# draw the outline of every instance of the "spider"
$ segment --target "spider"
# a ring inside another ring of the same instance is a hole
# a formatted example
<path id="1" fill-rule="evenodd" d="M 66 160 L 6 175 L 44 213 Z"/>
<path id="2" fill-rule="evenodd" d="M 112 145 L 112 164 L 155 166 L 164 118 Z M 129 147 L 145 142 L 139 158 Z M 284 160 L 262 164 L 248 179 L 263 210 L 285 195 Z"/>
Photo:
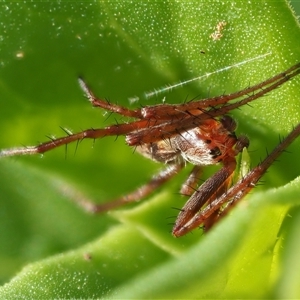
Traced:
<path id="1" fill-rule="evenodd" d="M 180 211 L 173 228 L 172 233 L 175 237 L 180 237 L 201 225 L 207 231 L 251 190 L 274 161 L 281 153 L 300 133 L 300 122 L 290 133 L 262 162 L 232 186 L 232 178 L 237 165 L 236 157 L 244 148 L 249 146 L 249 139 L 244 136 L 235 136 L 236 122 L 227 113 L 261 97 L 289 80 L 300 73 L 300 62 L 287 70 L 260 83 L 231 94 L 204 99 L 191 101 L 183 104 L 161 104 L 134 109 L 130 109 L 96 98 L 83 79 L 79 78 L 79 83 L 87 98 L 93 106 L 134 119 L 130 122 L 96 129 L 89 129 L 73 134 L 65 131 L 67 135 L 35 146 L 6 149 L 0 151 L 0 157 L 43 153 L 63 145 L 88 138 L 95 139 L 107 136 L 115 136 L 124 135 L 126 143 L 142 155 L 152 160 L 165 164 L 167 167 L 151 178 L 151 180 L 134 191 L 113 201 L 102 204 L 95 204 L 88 202 L 81 202 L 83 208 L 94 213 L 104 212 L 128 203 L 138 201 L 145 197 L 169 180 L 183 168 L 187 162 L 195 166 L 179 191 L 190 198 Z M 201 186 L 197 187 L 199 177 L 203 166 L 220 164 L 224 165 L 216 173 L 205 181 Z"/>

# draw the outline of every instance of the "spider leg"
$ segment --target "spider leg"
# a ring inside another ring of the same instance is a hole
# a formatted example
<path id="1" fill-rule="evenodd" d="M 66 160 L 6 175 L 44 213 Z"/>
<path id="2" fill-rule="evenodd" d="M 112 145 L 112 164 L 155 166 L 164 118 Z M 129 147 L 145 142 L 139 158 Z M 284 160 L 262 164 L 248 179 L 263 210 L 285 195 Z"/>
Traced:
<path id="1" fill-rule="evenodd" d="M 186 180 L 183 184 L 181 188 L 180 193 L 185 196 L 191 196 L 195 191 L 197 187 L 198 182 L 202 172 L 202 167 L 197 165 L 195 166 L 194 166 L 191 172 Z"/>
<path id="2" fill-rule="evenodd" d="M 0 157 L 22 155 L 30 155 L 40 153 L 44 153 L 51 150 L 61 146 L 66 145 L 75 141 L 80 141 L 87 138 L 90 139 L 95 139 L 107 136 L 113 136 L 124 135 L 141 128 L 149 126 L 149 124 L 152 122 L 148 120 L 139 120 L 134 122 L 122 124 L 118 124 L 110 126 L 101 129 L 90 129 L 79 132 L 74 134 L 70 134 L 67 136 L 51 140 L 47 142 L 34 146 L 30 146 L 17 148 L 5 149 L 0 151 Z"/>
<path id="3" fill-rule="evenodd" d="M 85 210 L 89 212 L 96 213 L 100 213 L 108 211 L 129 203 L 136 202 L 141 200 L 150 194 L 156 189 L 168 181 L 181 170 L 184 166 L 183 162 L 182 164 L 173 164 L 162 170 L 157 174 L 152 177 L 149 182 L 141 186 L 132 192 L 126 195 L 111 201 L 101 204 L 96 204 L 89 201 L 85 199 L 76 199 L 75 201 Z"/>
<path id="4" fill-rule="evenodd" d="M 300 63 L 298 63 L 293 66 L 285 71 L 270 78 L 260 83 L 234 93 L 195 101 L 192 101 L 187 103 L 174 105 L 168 104 L 161 104 L 142 108 L 141 112 L 144 118 L 170 119 L 172 116 L 174 120 L 176 116 L 178 118 L 184 116 L 188 112 L 195 115 L 200 114 L 209 107 L 215 107 L 219 105 L 223 105 L 234 99 L 238 99 L 245 96 L 247 100 L 240 105 L 238 107 L 247 103 L 263 95 L 279 86 L 285 82 L 289 80 L 300 73 Z M 249 95 L 254 95 L 260 91 L 259 95 L 252 99 Z M 220 113 L 225 115 L 228 111 Z"/>
<path id="5" fill-rule="evenodd" d="M 206 233 L 208 231 L 219 221 L 220 217 L 223 217 L 223 208 L 218 208 L 220 209 L 216 209 L 208 218 L 203 221 L 203 229 Z M 207 206 L 211 206 L 214 199 L 215 199 L 221 196 L 225 193 L 226 193 L 229 187 L 231 186 L 232 182 L 233 174 L 231 174 L 228 178 L 220 187 L 216 193 L 216 194 L 207 201 Z"/>
<path id="6" fill-rule="evenodd" d="M 225 207 L 225 214 L 244 197 L 249 193 L 261 178 L 271 165 L 280 155 L 300 134 L 300 122 L 290 133 L 285 139 L 281 141 L 275 149 L 257 166 L 249 172 L 246 176 L 241 179 L 234 185 L 228 190 L 214 200 L 202 210 L 197 213 L 181 228 L 176 228 L 175 234 L 173 228 L 173 234 L 177 237 L 181 236 L 194 229 L 200 226 L 212 215 L 217 211 L 224 205 L 227 203 L 229 204 Z"/>
<path id="7" fill-rule="evenodd" d="M 142 109 L 131 110 L 121 106 L 114 104 L 108 102 L 97 98 L 94 95 L 82 78 L 79 78 L 78 80 L 81 88 L 90 102 L 94 107 L 99 107 L 112 112 L 117 113 L 124 116 L 136 118 L 142 119 L 141 110 Z"/>

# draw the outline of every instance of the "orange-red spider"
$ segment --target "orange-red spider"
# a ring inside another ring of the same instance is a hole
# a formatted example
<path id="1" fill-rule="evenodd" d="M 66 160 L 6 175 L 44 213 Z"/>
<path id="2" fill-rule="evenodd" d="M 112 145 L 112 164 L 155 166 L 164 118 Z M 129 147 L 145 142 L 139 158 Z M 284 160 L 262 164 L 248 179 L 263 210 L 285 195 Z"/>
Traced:
<path id="1" fill-rule="evenodd" d="M 280 154 L 300 133 L 300 123 L 296 126 L 288 136 L 257 166 L 231 187 L 232 176 L 236 168 L 236 157 L 249 143 L 248 139 L 244 136 L 237 137 L 235 133 L 236 123 L 227 113 L 252 101 L 266 94 L 300 73 L 300 62 L 287 70 L 265 81 L 235 93 L 176 105 L 164 104 L 149 106 L 133 110 L 96 98 L 83 80 L 79 78 L 79 83 L 92 105 L 134 119 L 130 122 L 97 129 L 89 129 L 46 142 L 36 146 L 7 149 L 0 151 L 0 157 L 43 153 L 60 146 L 87 138 L 95 139 L 107 136 L 114 136 L 124 135 L 128 145 L 134 147 L 142 155 L 155 161 L 166 164 L 166 168 L 153 176 L 151 180 L 134 191 L 113 201 L 102 204 L 94 204 L 82 202 L 82 206 L 87 210 L 97 213 L 113 209 L 127 203 L 138 201 L 145 197 L 171 178 L 183 168 L 186 163 L 192 163 L 194 167 L 181 189 L 181 193 L 190 197 L 184 206 L 180 211 L 172 231 L 174 236 L 179 237 L 202 225 L 207 230 L 233 206 L 251 190 L 272 163 Z M 212 165 L 222 163 L 222 168 L 209 178 L 197 189 L 197 182 L 202 168 L 207 165 Z M 236 100 L 233 104 L 230 100 Z"/>

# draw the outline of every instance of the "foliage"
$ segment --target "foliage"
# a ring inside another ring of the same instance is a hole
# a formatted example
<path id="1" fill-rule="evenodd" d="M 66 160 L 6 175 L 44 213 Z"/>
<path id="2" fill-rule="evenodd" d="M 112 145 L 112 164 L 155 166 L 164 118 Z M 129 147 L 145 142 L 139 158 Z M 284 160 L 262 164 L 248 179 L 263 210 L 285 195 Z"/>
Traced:
<path id="1" fill-rule="evenodd" d="M 125 146 L 123 137 L 103 139 L 95 142 L 83 141 L 80 145 L 56 150 L 41 157 L 25 157 L 0 160 L 0 187 L 1 193 L 0 244 L 1 280 L 4 284 L 0 291 L 1 299 L 41 298 L 129 298 L 296 298 L 300 296 L 298 264 L 300 216 L 299 205 L 299 160 L 297 155 L 300 144 L 297 140 L 264 177 L 263 186 L 256 188 L 253 193 L 207 235 L 198 231 L 177 240 L 170 235 L 167 217 L 174 215 L 173 206 L 181 207 L 185 201 L 176 193 L 188 169 L 165 188 L 143 203 L 99 216 L 89 216 L 75 207 L 69 192 L 82 194 L 96 201 L 103 201 L 125 193 L 148 179 L 160 167 L 132 154 L 133 150 Z M 178 104 L 186 99 L 232 92 L 261 81 L 284 70 L 300 60 L 299 49 L 300 26 L 284 1 L 250 2 L 167 1 L 149 2 L 98 1 L 90 2 L 45 2 L 10 2 L 1 4 L 0 62 L 1 148 L 20 145 L 29 145 L 45 140 L 45 134 L 63 135 L 59 126 L 70 128 L 75 131 L 92 127 L 102 127 L 115 122 L 115 118 L 90 107 L 83 97 L 75 79 L 82 74 L 97 95 L 130 107 L 165 102 Z M 251 141 L 250 154 L 253 165 L 278 143 L 278 135 L 286 134 L 300 119 L 299 78 L 295 78 L 266 97 L 233 113 L 239 124 L 238 132 L 247 133 Z M 212 72 L 216 73 L 148 100 L 144 96 L 145 91 Z M 220 39 L 213 40 L 211 34 L 215 32 L 217 23 L 226 21 Z M 229 69 L 223 69 L 261 55 L 266 56 Z"/>

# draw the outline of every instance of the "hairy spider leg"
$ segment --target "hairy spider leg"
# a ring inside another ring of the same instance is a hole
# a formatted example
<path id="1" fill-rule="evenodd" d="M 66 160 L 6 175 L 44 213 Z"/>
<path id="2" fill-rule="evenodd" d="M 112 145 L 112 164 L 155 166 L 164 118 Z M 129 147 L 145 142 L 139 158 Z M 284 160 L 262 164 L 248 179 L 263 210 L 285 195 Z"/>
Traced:
<path id="1" fill-rule="evenodd" d="M 232 185 L 234 174 L 233 172 L 224 182 L 218 189 L 216 193 L 207 201 L 206 206 L 210 206 L 214 199 L 215 199 L 223 195 L 229 188 Z M 206 232 L 208 231 L 219 221 L 221 213 L 222 213 L 221 208 L 220 208 L 216 210 L 206 219 L 203 222 L 201 226 L 202 227 L 204 232 Z"/>
<path id="2" fill-rule="evenodd" d="M 201 190 L 196 191 L 188 201 L 182 211 L 181 210 L 172 232 L 175 237 L 179 237 L 182 236 L 196 228 L 202 225 L 213 215 L 221 209 L 223 212 L 218 216 L 226 215 L 228 211 L 250 192 L 272 164 L 280 155 L 300 134 L 300 122 L 289 134 L 286 138 L 282 140 L 272 152 L 258 165 L 254 168 L 234 185 L 220 196 L 213 200 L 203 209 L 200 208 L 193 216 L 186 221 L 185 214 L 187 214 L 189 207 L 193 205 L 196 202 L 202 202 L 200 198 L 202 194 Z M 219 170 L 220 175 L 215 175 L 219 178 L 226 177 L 228 170 Z M 207 180 L 207 185 L 214 182 L 211 178 Z M 222 205 L 226 205 L 223 211 L 222 209 Z"/>
<path id="3" fill-rule="evenodd" d="M 189 102 L 181 104 L 160 104 L 152 106 L 148 106 L 141 109 L 141 114 L 146 118 L 150 118 L 154 117 L 158 119 L 170 119 L 172 115 L 174 119 L 175 116 L 179 117 L 186 115 L 187 112 L 192 113 L 198 113 L 210 107 L 215 107 L 220 105 L 225 104 L 232 100 L 240 98 L 246 95 L 247 99 L 246 103 L 255 99 L 248 98 L 251 94 L 262 89 L 265 91 L 263 94 L 258 94 L 259 96 L 267 93 L 296 75 L 300 73 L 300 63 L 297 63 L 285 71 L 257 84 L 239 91 L 231 94 L 218 96 L 205 99 L 197 100 L 193 100 Z"/>
<path id="4" fill-rule="evenodd" d="M 152 177 L 147 183 L 141 186 L 132 192 L 126 195 L 120 197 L 111 201 L 100 204 L 93 203 L 89 201 L 80 205 L 86 210 L 93 213 L 102 213 L 129 203 L 136 202 L 141 200 L 150 194 L 155 190 L 171 179 L 175 175 L 184 167 L 184 163 L 178 164 L 173 164 L 162 170 L 157 174 Z"/>
<path id="5" fill-rule="evenodd" d="M 113 104 L 107 101 L 102 100 L 95 97 L 91 90 L 82 78 L 78 78 L 78 81 L 81 88 L 90 102 L 94 107 L 99 107 L 105 110 L 120 114 L 121 115 L 140 119 L 143 118 L 141 113 L 141 109 L 132 109 L 132 110 L 119 105 Z"/>
<path id="6" fill-rule="evenodd" d="M 41 153 L 44 153 L 51 150 L 63 145 L 66 145 L 75 141 L 80 141 L 84 139 L 95 139 L 108 136 L 115 136 L 124 135 L 130 132 L 149 126 L 156 123 L 155 120 L 139 120 L 134 122 L 122 124 L 118 124 L 110 126 L 103 128 L 90 129 L 86 130 L 73 134 L 59 138 L 34 146 L 30 146 L 15 148 L 5 149 L 0 151 L 0 157 L 14 156 L 21 155 L 29 155 Z"/>
<path id="7" fill-rule="evenodd" d="M 152 122 L 146 121 L 137 121 L 126 124 L 109 126 L 109 127 L 97 129 L 90 129 L 79 132 L 74 134 L 70 134 L 67 136 L 55 139 L 51 139 L 51 141 L 39 144 L 41 145 L 16 148 L 0 151 L 0 157 L 8 156 L 23 155 L 30 155 L 40 153 L 44 153 L 60 146 L 69 144 L 69 143 L 82 140 L 86 138 L 92 139 L 96 139 L 102 137 L 116 135 L 123 135 L 125 134 L 146 126 L 150 126 Z M 141 118 L 141 109 L 131 110 L 118 105 L 112 104 L 107 101 L 102 100 L 95 97 L 92 92 L 82 78 L 77 79 L 81 88 L 92 105 L 92 106 L 101 108 L 124 116 L 136 118 Z"/>

